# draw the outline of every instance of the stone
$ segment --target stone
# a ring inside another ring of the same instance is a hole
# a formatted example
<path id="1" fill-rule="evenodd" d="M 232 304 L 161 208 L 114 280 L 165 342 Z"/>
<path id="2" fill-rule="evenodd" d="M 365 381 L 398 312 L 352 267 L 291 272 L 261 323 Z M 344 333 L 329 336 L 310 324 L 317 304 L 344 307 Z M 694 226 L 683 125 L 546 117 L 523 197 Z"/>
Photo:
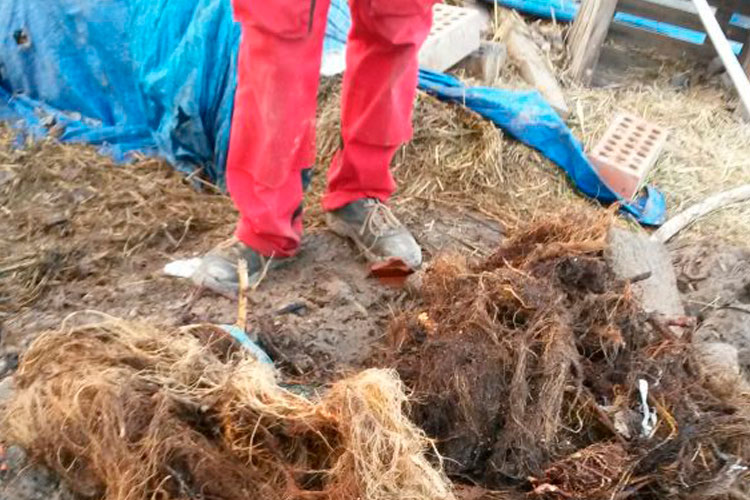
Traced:
<path id="1" fill-rule="evenodd" d="M 649 239 L 648 235 L 629 231 L 618 227 L 613 227 L 608 236 L 609 247 L 606 254 L 609 265 L 618 278 L 626 280 L 650 272 L 650 277 L 633 284 L 633 289 L 636 296 L 641 302 L 645 310 L 669 317 L 685 316 L 685 310 L 677 286 L 677 282 L 670 255 L 665 246 L 661 243 Z"/>
<path id="2" fill-rule="evenodd" d="M 502 43 L 489 41 L 481 42 L 480 48 L 474 52 L 464 61 L 463 66 L 470 76 L 480 81 L 482 85 L 489 86 L 494 85 L 507 61 L 507 47 Z"/>
<path id="3" fill-rule="evenodd" d="M 6 403 L 13 397 L 15 390 L 15 384 L 12 376 L 8 376 L 0 381 L 0 406 Z"/>
<path id="4" fill-rule="evenodd" d="M 730 344 L 721 342 L 697 342 L 696 346 L 698 357 L 705 371 L 706 381 L 710 389 L 719 396 L 728 397 L 740 390 L 744 390 L 747 386 L 741 370 L 738 350 Z"/>

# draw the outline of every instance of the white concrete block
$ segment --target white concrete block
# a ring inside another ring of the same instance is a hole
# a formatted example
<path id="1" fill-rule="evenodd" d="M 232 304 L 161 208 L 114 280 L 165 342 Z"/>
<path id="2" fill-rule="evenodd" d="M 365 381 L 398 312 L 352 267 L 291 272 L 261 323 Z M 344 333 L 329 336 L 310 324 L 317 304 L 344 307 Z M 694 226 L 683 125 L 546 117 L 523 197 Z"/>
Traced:
<path id="1" fill-rule="evenodd" d="M 421 50 L 419 56 L 420 67 L 441 72 L 453 66 L 467 56 L 480 48 L 482 23 L 481 17 L 475 10 L 441 4 L 437 4 L 434 8 L 434 20 L 431 32 Z"/>

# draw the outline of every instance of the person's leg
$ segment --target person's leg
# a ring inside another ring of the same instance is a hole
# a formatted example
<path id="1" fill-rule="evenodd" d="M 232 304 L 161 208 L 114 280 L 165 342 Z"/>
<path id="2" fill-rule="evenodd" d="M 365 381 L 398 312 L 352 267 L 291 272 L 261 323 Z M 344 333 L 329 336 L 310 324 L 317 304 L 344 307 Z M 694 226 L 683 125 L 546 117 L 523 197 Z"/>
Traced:
<path id="1" fill-rule="evenodd" d="M 251 281 L 268 263 L 268 257 L 277 259 L 293 256 L 298 248 L 302 232 L 302 212 L 303 184 L 315 159 L 315 120 L 320 67 L 329 0 L 234 0 L 235 17 L 243 25 L 238 64 L 238 77 L 227 166 L 227 182 L 230 195 L 241 216 L 235 234 L 237 240 L 221 245 L 205 256 L 193 278 L 199 284 L 224 293 L 234 293 L 238 286 L 237 263 L 240 258 L 247 263 Z"/>
<path id="2" fill-rule="evenodd" d="M 399 146 L 412 137 L 412 114 L 418 76 L 418 53 L 431 28 L 433 0 L 351 0 L 353 26 L 348 39 L 347 66 L 343 84 L 342 123 L 343 149 L 335 156 L 328 174 L 328 190 L 323 201 L 329 227 L 335 232 L 354 241 L 370 261 L 397 257 L 413 268 L 420 267 L 422 260 L 421 249 L 412 235 L 395 217 L 384 204 L 394 192 L 395 185 L 390 169 L 390 164 Z"/>
<path id="3" fill-rule="evenodd" d="M 271 2 L 252 0 L 234 0 L 236 16 L 242 23 L 242 37 L 238 68 L 238 79 L 227 168 L 227 181 L 230 194 L 240 213 L 236 236 L 243 243 L 265 256 L 288 257 L 296 253 L 301 238 L 302 222 L 299 208 L 303 196 L 302 171 L 315 163 L 315 119 L 320 66 L 329 0 L 275 0 Z"/>
<path id="4" fill-rule="evenodd" d="M 361 198 L 375 198 L 385 203 L 396 187 L 390 172 L 390 163 L 399 146 L 412 137 L 412 114 L 418 75 L 418 53 L 431 28 L 433 0 L 351 0 L 353 26 L 349 36 L 347 48 L 347 63 L 342 94 L 342 126 L 343 148 L 335 157 L 328 173 L 328 190 L 323 202 L 325 210 L 332 211 Z"/>

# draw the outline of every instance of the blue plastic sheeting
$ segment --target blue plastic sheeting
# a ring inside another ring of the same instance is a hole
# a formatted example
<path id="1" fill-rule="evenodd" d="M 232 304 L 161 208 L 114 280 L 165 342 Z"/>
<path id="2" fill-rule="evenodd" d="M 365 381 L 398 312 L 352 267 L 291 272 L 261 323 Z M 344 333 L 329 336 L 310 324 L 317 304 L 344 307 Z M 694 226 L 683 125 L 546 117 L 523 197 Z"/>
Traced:
<path id="1" fill-rule="evenodd" d="M 97 144 L 119 160 L 134 151 L 159 154 L 187 173 L 200 166 L 213 181 L 223 185 L 235 86 L 236 58 L 240 29 L 232 20 L 230 0 L 0 0 L 0 32 L 13 36 L 0 36 L 0 119 L 12 120 L 34 137 L 54 129 L 62 141 Z M 619 198 L 601 182 L 570 131 L 538 94 L 509 92 L 492 89 L 467 89 L 450 77 L 423 71 L 419 85 L 442 97 L 464 104 L 488 117 L 510 134 L 537 149 L 563 168 L 582 192 L 607 204 Z M 346 0 L 333 0 L 327 25 L 326 54 L 342 53 L 351 21 Z M 664 217 L 664 199 L 653 189 L 648 196 L 627 209 L 645 224 L 659 224 Z"/>
<path id="2" fill-rule="evenodd" d="M 647 187 L 645 194 L 633 203 L 627 203 L 602 181 L 584 153 L 582 146 L 559 116 L 537 91 L 516 91 L 477 87 L 467 87 L 454 77 L 438 73 L 422 70 L 420 76 L 420 88 L 441 99 L 463 104 L 490 120 L 507 133 L 522 142 L 538 150 L 562 168 L 581 192 L 604 203 L 622 202 L 624 209 L 645 225 L 660 225 L 665 221 L 666 205 L 664 195 L 651 186 Z"/>
<path id="3" fill-rule="evenodd" d="M 245 349 L 255 357 L 260 363 L 272 365 L 273 361 L 263 349 L 249 337 L 245 331 L 236 325 L 221 325 L 221 328 L 228 333 Z"/>
<path id="4" fill-rule="evenodd" d="M 191 171 L 201 165 L 212 179 L 218 178 L 225 162 L 234 89 L 233 83 L 239 27 L 233 23 L 229 0 L 5 0 L 0 1 L 0 116 L 21 121 L 20 125 L 35 136 L 43 135 L 51 125 L 62 131 L 61 141 L 104 145 L 104 150 L 120 160 L 133 151 L 159 154 L 183 171 Z M 75 113 L 62 113 L 58 110 L 69 110 Z"/>
<path id="5" fill-rule="evenodd" d="M 231 0 L 27 0 L 0 0 L 0 119 L 13 122 L 31 136 L 41 137 L 54 128 L 63 142 L 77 142 L 101 145 L 104 152 L 124 161 L 131 152 L 157 154 L 187 173 L 201 167 L 212 181 L 222 184 L 228 146 L 235 84 L 236 62 L 240 28 L 232 19 Z M 346 0 L 332 0 L 326 46 L 327 51 L 343 50 L 350 21 Z"/>
<path id="6" fill-rule="evenodd" d="M 570 23 L 577 15 L 580 5 L 577 1 L 571 0 L 497 0 L 500 5 L 518 10 L 536 16 Z M 646 18 L 623 12 L 617 12 L 614 17 L 613 22 L 634 27 L 693 44 L 698 45 L 704 44 L 707 37 L 705 33 L 691 29 L 678 26 L 668 23 Z M 741 26 L 748 21 L 746 17 L 738 15 L 734 15 L 731 23 Z M 735 54 L 740 54 L 742 49 L 742 42 L 729 41 Z M 496 0 L 483 0 L 487 3 L 494 4 Z"/>

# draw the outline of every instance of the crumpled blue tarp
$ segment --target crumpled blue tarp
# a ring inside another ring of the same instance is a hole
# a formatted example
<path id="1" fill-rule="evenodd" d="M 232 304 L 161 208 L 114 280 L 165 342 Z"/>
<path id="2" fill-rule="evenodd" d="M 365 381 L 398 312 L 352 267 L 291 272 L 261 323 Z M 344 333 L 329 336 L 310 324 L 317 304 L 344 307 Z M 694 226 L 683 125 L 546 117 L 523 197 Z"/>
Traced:
<path id="1" fill-rule="evenodd" d="M 538 150 L 548 158 L 565 170 L 571 180 L 581 192 L 606 204 L 621 202 L 624 208 L 643 224 L 658 225 L 664 222 L 666 206 L 663 194 L 651 186 L 647 186 L 645 193 L 632 203 L 627 203 L 604 183 L 584 153 L 582 146 L 561 118 L 537 91 L 518 91 L 479 87 L 468 87 L 452 76 L 425 70 L 420 70 L 419 87 L 441 99 L 463 104 L 491 121 L 508 134 L 522 142 Z"/>
<path id="2" fill-rule="evenodd" d="M 240 29 L 232 19 L 231 0 L 0 0 L 0 119 L 10 121 L 32 136 L 40 136 L 52 131 L 63 141 L 96 144 L 120 161 L 133 151 L 160 155 L 187 173 L 201 167 L 211 180 L 223 185 L 235 86 L 236 60 Z M 516 138 L 536 148 L 566 170 L 581 191 L 608 204 L 618 198 L 599 180 L 570 131 L 539 95 L 488 89 L 466 89 L 453 78 L 422 72 L 419 85 L 444 98 L 460 102 L 485 115 Z M 326 54 L 342 53 L 350 23 L 346 0 L 332 0 L 325 47 Z M 663 196 L 651 188 L 647 197 L 627 209 L 645 224 L 659 224 L 664 218 Z"/>

